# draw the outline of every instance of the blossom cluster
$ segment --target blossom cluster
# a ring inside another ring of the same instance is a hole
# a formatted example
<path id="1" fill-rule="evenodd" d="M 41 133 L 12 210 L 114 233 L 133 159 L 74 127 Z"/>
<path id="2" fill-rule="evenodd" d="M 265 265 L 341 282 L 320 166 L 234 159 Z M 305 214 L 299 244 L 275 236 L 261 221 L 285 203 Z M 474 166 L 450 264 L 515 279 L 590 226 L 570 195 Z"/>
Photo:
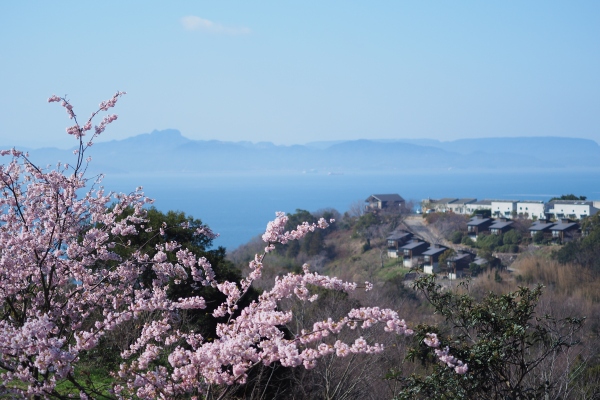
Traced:
<path id="1" fill-rule="evenodd" d="M 299 240 L 305 236 L 308 232 L 314 232 L 316 228 L 324 229 L 328 227 L 330 223 L 334 223 L 334 219 L 330 219 L 329 223 L 324 218 L 320 218 L 317 223 L 309 224 L 308 222 L 304 222 L 300 225 L 297 226 L 296 230 L 289 231 L 285 231 L 285 226 L 289 218 L 282 212 L 277 212 L 275 220 L 268 223 L 265 233 L 262 236 L 263 241 L 269 244 L 265 249 L 266 254 L 275 248 L 273 244 L 278 243 L 285 244 L 291 240 Z"/>
<path id="2" fill-rule="evenodd" d="M 94 112 L 83 126 L 79 125 L 76 115 L 73 110 L 73 107 L 67 99 L 56 95 L 53 95 L 48 98 L 48 102 L 60 102 L 65 109 L 70 119 L 74 119 L 76 124 L 66 128 L 67 133 L 74 136 L 78 139 L 81 139 L 85 134 L 85 132 L 91 130 L 92 126 L 92 121 L 97 114 L 101 111 L 107 111 L 116 105 L 117 101 L 122 95 L 127 94 L 124 92 L 118 92 L 110 99 L 100 103 L 98 111 Z M 94 137 L 100 134 L 105 130 L 106 126 L 114 121 L 119 117 L 115 113 L 104 117 L 99 125 L 95 126 L 95 132 Z M 87 144 L 91 146 L 92 142 L 91 140 Z M 76 151 L 81 152 L 81 149 Z"/>
<path id="3" fill-rule="evenodd" d="M 435 349 L 435 353 L 439 360 L 444 363 L 450 368 L 454 369 L 456 373 L 461 374 L 465 374 L 468 370 L 468 365 L 450 354 L 450 350 L 448 346 L 444 347 L 443 349 L 439 349 L 441 343 L 439 339 L 435 333 L 427 333 L 425 339 L 423 340 L 426 345 Z"/>
<path id="4" fill-rule="evenodd" d="M 282 366 L 313 368 L 320 358 L 332 354 L 342 357 L 357 353 L 378 353 L 384 348 L 380 343 L 368 343 L 361 331 L 378 325 L 391 334 L 408 335 L 414 334 L 394 310 L 375 307 L 352 309 L 343 319 L 318 321 L 289 339 L 281 328 L 292 320 L 292 312 L 281 309 L 282 300 L 291 297 L 310 302 L 316 300 L 315 287 L 351 292 L 357 289 L 357 284 L 311 272 L 306 264 L 301 274 L 289 274 L 276 278 L 272 288 L 243 308 L 239 302 L 261 275 L 265 256 L 277 244 L 300 239 L 316 229 L 325 229 L 332 221 L 319 220 L 316 224 L 303 223 L 294 230 L 286 232 L 287 215 L 280 213 L 268 225 L 262 239 L 269 245 L 249 263 L 250 272 L 239 282 L 218 281 L 209 261 L 174 242 L 165 240 L 166 224 L 153 233 L 146 227 L 146 205 L 153 202 L 139 188 L 128 194 L 107 193 L 100 185 L 87 190 L 83 164 L 85 151 L 92 143 L 81 140 L 97 114 L 114 106 L 124 92 L 117 92 L 112 98 L 104 102 L 83 126 L 79 125 L 72 106 L 64 97 L 52 96 L 47 101 L 61 103 L 76 124 L 67 129 L 80 143 L 73 166 L 44 170 L 34 165 L 25 154 L 14 149 L 0 151 L 0 156 L 12 158 L 0 167 L 0 302 L 3 312 L 0 323 L 0 385 L 21 397 L 48 397 L 56 393 L 57 384 L 64 380 L 75 381 L 75 366 L 83 354 L 99 346 L 103 337 L 127 324 L 136 324 L 138 335 L 122 354 L 123 361 L 115 375 L 114 394 L 119 397 L 135 396 L 143 399 L 176 398 L 188 394 L 204 394 L 208 384 L 225 385 L 245 382 L 252 367 L 260 363 L 268 365 L 278 361 Z M 218 321 L 215 338 L 206 338 L 194 331 L 179 329 L 178 321 L 186 310 L 205 310 L 207 301 L 199 295 L 176 299 L 169 297 L 170 285 L 182 284 L 191 278 L 194 286 L 212 286 L 226 297 L 211 314 Z M 130 247 L 131 238 L 144 231 L 154 235 L 161 243 L 151 250 Z M 467 365 L 449 355 L 447 347 L 437 357 L 459 373 L 467 372 Z M 356 332 L 356 339 L 347 343 L 337 339 L 343 328 Z M 117 117 L 108 114 L 96 128 L 93 138 Z M 87 398 L 92 392 L 79 382 L 80 398 Z M 193 234 L 216 237 L 209 229 L 202 227 Z M 440 343 L 432 333 L 427 339 L 436 350 Z M 168 365 L 156 362 L 166 356 Z M 127 248 L 127 252 L 117 253 L 117 248 Z"/>

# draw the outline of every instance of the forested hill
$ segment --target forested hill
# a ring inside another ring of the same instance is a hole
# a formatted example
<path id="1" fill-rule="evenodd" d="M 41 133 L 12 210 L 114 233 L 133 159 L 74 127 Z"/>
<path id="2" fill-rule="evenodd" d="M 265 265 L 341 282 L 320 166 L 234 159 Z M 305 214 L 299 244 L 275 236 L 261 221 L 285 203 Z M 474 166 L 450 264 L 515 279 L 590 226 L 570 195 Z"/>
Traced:
<path id="1" fill-rule="evenodd" d="M 87 153 L 99 161 L 92 164 L 93 171 L 114 172 L 196 172 L 217 171 L 316 170 L 322 172 L 341 172 L 355 170 L 386 171 L 451 168 L 469 170 L 499 169 L 600 168 L 600 147 L 596 142 L 586 139 L 551 137 L 530 137 L 467 139 L 445 142 L 427 139 L 405 140 L 360 140 L 337 142 L 317 142 L 304 145 L 281 146 L 266 142 L 261 143 L 189 140 L 176 130 L 163 130 L 139 135 L 122 140 L 96 143 Z M 72 150 L 62 150 L 53 148 L 29 149 L 33 161 L 42 165 L 55 163 L 57 159 L 68 162 L 72 159 Z"/>

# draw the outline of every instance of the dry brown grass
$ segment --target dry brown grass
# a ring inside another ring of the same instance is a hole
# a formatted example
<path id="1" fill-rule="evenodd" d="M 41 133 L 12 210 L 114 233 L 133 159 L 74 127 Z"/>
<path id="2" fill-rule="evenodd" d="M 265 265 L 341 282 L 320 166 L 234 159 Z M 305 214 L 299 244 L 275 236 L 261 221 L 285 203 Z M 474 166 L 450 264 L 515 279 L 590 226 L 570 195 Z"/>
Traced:
<path id="1" fill-rule="evenodd" d="M 363 250 L 364 240 L 352 237 L 351 231 L 338 231 L 329 235 L 326 240 L 326 245 L 331 245 L 335 246 L 335 259 L 327 263 L 324 269 L 325 274 L 331 276 L 335 276 L 345 280 L 359 282 L 363 282 L 367 280 L 373 282 L 377 281 L 381 269 L 382 259 L 382 252 L 384 265 L 389 267 L 396 260 L 387 258 L 387 242 L 383 239 L 371 239 L 371 249 L 365 252 Z"/>
<path id="2" fill-rule="evenodd" d="M 594 274 L 587 269 L 573 264 L 561 264 L 554 260 L 538 257 L 533 255 L 518 259 L 514 266 L 517 283 L 526 284 L 533 284 L 540 283 L 547 287 L 547 290 L 557 295 L 575 298 L 596 303 L 600 302 L 600 277 Z"/>

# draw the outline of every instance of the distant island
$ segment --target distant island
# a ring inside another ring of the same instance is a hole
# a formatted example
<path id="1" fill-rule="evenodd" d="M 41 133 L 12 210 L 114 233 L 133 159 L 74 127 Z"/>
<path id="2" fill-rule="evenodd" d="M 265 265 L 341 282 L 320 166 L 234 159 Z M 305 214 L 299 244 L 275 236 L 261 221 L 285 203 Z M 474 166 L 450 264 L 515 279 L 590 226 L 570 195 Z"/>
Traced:
<path id="1" fill-rule="evenodd" d="M 335 174 L 351 171 L 394 172 L 405 170 L 445 170 L 454 169 L 468 171 L 489 170 L 600 169 L 600 146 L 594 140 L 562 137 L 521 137 L 466 139 L 445 142 L 428 139 L 362 140 L 327 142 L 313 142 L 303 145 L 280 146 L 266 141 L 261 143 L 192 140 L 185 137 L 178 130 L 170 129 L 137 135 L 123 140 L 96 143 L 87 153 L 100 162 L 92 163 L 91 168 L 95 171 L 114 173 L 150 172 L 175 173 L 221 171 L 308 171 Z M 72 158 L 72 151 L 53 148 L 29 149 L 32 160 L 40 165 L 53 164 L 58 160 L 69 162 Z"/>

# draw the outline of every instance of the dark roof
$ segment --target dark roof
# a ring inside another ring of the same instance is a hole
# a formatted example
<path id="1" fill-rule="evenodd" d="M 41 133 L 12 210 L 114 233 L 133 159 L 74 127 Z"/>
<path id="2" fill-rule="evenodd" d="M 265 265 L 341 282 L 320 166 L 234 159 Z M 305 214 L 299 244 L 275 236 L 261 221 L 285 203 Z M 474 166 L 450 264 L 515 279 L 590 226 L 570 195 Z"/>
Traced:
<path id="1" fill-rule="evenodd" d="M 574 222 L 563 222 L 561 221 L 555 225 L 550 229 L 553 231 L 563 231 L 575 228 L 578 228 L 578 224 Z"/>
<path id="2" fill-rule="evenodd" d="M 428 248 L 429 244 L 428 243 L 421 241 L 411 241 L 406 244 L 403 246 L 399 248 L 401 249 L 405 249 L 412 250 L 422 246 L 427 246 Z"/>
<path id="3" fill-rule="evenodd" d="M 449 258 L 447 261 L 455 262 L 464 261 L 465 261 L 472 258 L 473 256 L 473 254 L 469 253 L 459 253 L 454 256 Z"/>
<path id="4" fill-rule="evenodd" d="M 477 226 L 488 223 L 492 222 L 493 221 L 489 218 L 484 218 L 472 217 L 467 224 L 467 226 Z"/>
<path id="5" fill-rule="evenodd" d="M 457 198 L 441 198 L 443 199 L 435 200 L 431 200 L 430 203 L 435 204 L 449 204 L 454 202 L 458 200 Z"/>
<path id="6" fill-rule="evenodd" d="M 455 201 L 450 204 L 470 204 L 476 202 L 477 199 L 475 198 L 461 198 L 463 199 L 458 199 Z"/>
<path id="7" fill-rule="evenodd" d="M 493 229 L 502 229 L 507 227 L 513 224 L 513 221 L 501 221 L 497 220 L 488 228 Z"/>
<path id="8" fill-rule="evenodd" d="M 492 200 L 489 200 L 485 199 L 483 200 L 477 201 L 471 204 L 474 205 L 491 205 Z"/>
<path id="9" fill-rule="evenodd" d="M 555 224 L 556 223 L 541 221 L 537 221 L 533 223 L 529 229 L 529 231 L 541 231 L 549 229 L 549 228 Z"/>
<path id="10" fill-rule="evenodd" d="M 368 202 L 371 197 L 383 202 L 403 202 L 405 201 L 400 195 L 396 194 L 372 194 L 366 201 Z"/>
<path id="11" fill-rule="evenodd" d="M 440 254 L 446 251 L 448 249 L 447 248 L 443 246 L 438 247 L 434 247 L 432 246 L 428 248 L 427 251 L 423 252 L 422 255 L 434 256 L 438 254 Z"/>
<path id="12" fill-rule="evenodd" d="M 408 232 L 394 232 L 385 239 L 390 240 L 398 240 L 403 238 L 412 236 L 412 233 Z"/>

